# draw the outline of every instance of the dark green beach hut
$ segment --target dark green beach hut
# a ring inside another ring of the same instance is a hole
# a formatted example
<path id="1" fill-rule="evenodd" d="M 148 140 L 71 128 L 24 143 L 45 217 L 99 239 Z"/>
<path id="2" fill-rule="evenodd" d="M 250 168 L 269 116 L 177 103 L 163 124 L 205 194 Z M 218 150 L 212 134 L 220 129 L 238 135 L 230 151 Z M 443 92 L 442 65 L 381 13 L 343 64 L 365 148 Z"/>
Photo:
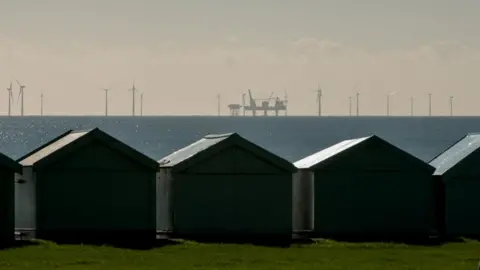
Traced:
<path id="1" fill-rule="evenodd" d="M 19 208 L 18 211 L 31 213 L 35 223 L 37 238 L 42 239 L 84 241 L 109 241 L 134 242 L 153 241 L 156 233 L 155 218 L 155 186 L 158 163 L 102 131 L 97 128 L 84 131 L 68 131 L 18 160 L 25 170 L 31 170 L 30 176 L 23 180 L 24 184 L 34 184 L 35 209 L 25 211 Z M 17 196 L 28 196 L 28 192 Z"/>
<path id="2" fill-rule="evenodd" d="M 480 161 L 480 134 L 469 134 L 461 139 L 431 161 L 429 164 L 436 168 L 433 176 L 442 180 L 443 184 L 444 201 L 442 205 L 445 210 L 444 215 L 444 232 L 449 235 L 456 236 L 480 236 L 480 218 L 477 211 L 480 211 L 480 167 L 478 162 Z"/>
<path id="3" fill-rule="evenodd" d="M 209 135 L 194 143 L 169 155 L 159 161 L 161 168 L 160 175 L 170 178 L 172 189 L 170 201 L 171 201 L 173 234 L 184 237 L 222 239 L 251 239 L 249 237 L 271 239 L 291 239 L 292 229 L 292 173 L 297 170 L 291 163 L 256 145 L 235 133 L 218 135 Z"/>
<path id="4" fill-rule="evenodd" d="M 314 191 L 313 221 L 315 234 L 327 236 L 352 237 L 413 237 L 430 235 L 436 231 L 436 186 L 432 180 L 433 167 L 376 136 L 361 138 L 343 141 L 294 163 L 300 170 L 297 174 L 307 174 L 300 178 L 307 183 L 312 179 Z"/>
<path id="5" fill-rule="evenodd" d="M 15 173 L 21 174 L 21 168 L 20 164 L 19 164 L 3 154 L 0 153 L 0 222 L 0 247 L 5 247 L 11 245 L 14 241 L 14 189 Z"/>

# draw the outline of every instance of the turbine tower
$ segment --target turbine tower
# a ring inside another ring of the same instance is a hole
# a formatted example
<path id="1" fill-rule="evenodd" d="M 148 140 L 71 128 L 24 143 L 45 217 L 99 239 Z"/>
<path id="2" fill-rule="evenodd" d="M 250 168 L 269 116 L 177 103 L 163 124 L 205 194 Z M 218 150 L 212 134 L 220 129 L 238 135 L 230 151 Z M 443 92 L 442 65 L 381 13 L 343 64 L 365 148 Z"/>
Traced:
<path id="1" fill-rule="evenodd" d="M 429 99 L 429 116 L 432 116 L 432 93 L 428 93 Z"/>
<path id="2" fill-rule="evenodd" d="M 352 99 L 355 98 L 356 100 L 356 116 L 359 116 L 359 100 L 360 94 L 358 90 L 358 80 L 353 86 L 352 88 L 355 92 L 355 97 L 351 96 L 349 97 L 350 105 L 350 115 L 352 115 L 351 110 L 352 112 L 352 105 L 351 107 Z"/>
<path id="3" fill-rule="evenodd" d="M 387 116 L 390 116 L 390 97 L 394 95 L 395 93 L 396 95 L 396 92 L 392 92 L 388 94 L 387 95 L 387 99 L 386 110 Z"/>
<path id="4" fill-rule="evenodd" d="M 349 98 L 349 116 L 352 116 L 352 96 L 347 97 Z"/>
<path id="5" fill-rule="evenodd" d="M 453 102 L 454 96 L 450 96 L 449 98 L 450 104 L 450 116 L 453 116 Z"/>
<path id="6" fill-rule="evenodd" d="M 359 99 L 360 93 L 358 92 L 356 92 L 356 116 L 359 116 Z"/>
<path id="7" fill-rule="evenodd" d="M 141 93 L 140 96 L 140 116 L 143 116 L 143 97 L 144 93 Z"/>
<path id="8" fill-rule="evenodd" d="M 135 87 L 135 82 L 134 80 L 132 88 L 128 90 L 131 91 L 132 91 L 132 116 L 135 116 L 135 92 L 139 90 Z"/>
<path id="9" fill-rule="evenodd" d="M 10 86 L 6 89 L 8 92 L 8 116 L 11 116 L 11 105 L 13 100 L 13 96 L 12 91 L 13 90 L 12 86 L 12 82 L 10 82 Z"/>
<path id="10" fill-rule="evenodd" d="M 43 91 L 40 96 L 40 115 L 43 116 L 43 104 L 44 96 Z"/>
<path id="11" fill-rule="evenodd" d="M 22 85 L 17 79 L 15 79 L 17 83 L 18 84 L 20 89 L 19 90 L 19 95 L 17 101 L 18 103 L 18 99 L 22 98 L 21 99 L 21 116 L 24 116 L 24 88 L 26 88 L 26 85 Z"/>
<path id="12" fill-rule="evenodd" d="M 105 93 L 105 116 L 108 116 L 108 91 L 111 89 L 105 88 L 103 90 Z"/>
<path id="13" fill-rule="evenodd" d="M 316 89 L 317 94 L 318 110 L 318 116 L 322 116 L 322 90 L 319 84 L 317 91 Z"/>
<path id="14" fill-rule="evenodd" d="M 221 102 L 221 95 L 219 94 L 217 94 L 217 116 L 220 116 L 220 112 L 221 108 L 220 110 Z"/>

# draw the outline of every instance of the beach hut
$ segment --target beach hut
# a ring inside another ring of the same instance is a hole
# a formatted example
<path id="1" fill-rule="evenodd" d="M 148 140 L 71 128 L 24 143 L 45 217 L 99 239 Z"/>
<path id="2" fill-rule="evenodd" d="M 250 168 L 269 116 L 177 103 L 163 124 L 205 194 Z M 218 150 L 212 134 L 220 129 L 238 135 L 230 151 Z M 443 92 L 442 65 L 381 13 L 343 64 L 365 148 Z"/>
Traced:
<path id="1" fill-rule="evenodd" d="M 478 237 L 480 234 L 480 217 L 476 214 L 480 209 L 480 199 L 479 195 L 480 187 L 480 168 L 479 164 L 480 158 L 480 134 L 468 134 L 432 160 L 429 164 L 435 167 L 434 177 L 442 180 L 444 189 L 444 194 L 443 209 L 445 209 L 444 216 L 444 232 L 449 235 L 456 236 L 473 236 Z"/>
<path id="2" fill-rule="evenodd" d="M 148 241 L 155 238 L 156 231 L 155 220 L 155 186 L 158 163 L 121 142 L 99 129 L 95 128 L 83 131 L 68 131 L 18 160 L 23 167 L 23 177 L 16 186 L 16 228 L 36 230 L 36 238 L 65 241 Z"/>
<path id="3" fill-rule="evenodd" d="M 235 133 L 230 134 L 208 135 L 200 140 L 160 160 L 160 174 L 164 182 L 170 182 L 164 186 L 171 186 L 171 202 L 173 234 L 189 238 L 232 239 L 240 238 L 245 240 L 251 237 L 258 239 L 291 239 L 292 231 L 292 173 L 297 170 L 291 163 L 258 146 Z"/>
<path id="4" fill-rule="evenodd" d="M 436 203 L 435 190 L 436 186 L 432 180 L 433 167 L 376 136 L 361 138 L 343 141 L 294 163 L 299 171 L 294 177 L 295 185 L 307 186 L 296 190 L 304 190 L 303 198 L 297 199 L 294 207 L 298 209 L 299 202 L 314 209 L 310 211 L 303 210 L 302 215 L 313 214 L 313 218 L 299 215 L 294 223 L 309 227 L 309 222 L 313 219 L 314 234 L 337 237 L 414 237 L 428 235 L 434 232 L 436 224 Z M 308 197 L 313 193 L 308 193 L 309 188 L 314 190 L 314 198 Z"/>
<path id="5" fill-rule="evenodd" d="M 3 154 L 0 153 L 0 247 L 5 247 L 11 245 L 14 241 L 14 187 L 15 173 L 21 173 L 21 167 L 19 164 Z"/>

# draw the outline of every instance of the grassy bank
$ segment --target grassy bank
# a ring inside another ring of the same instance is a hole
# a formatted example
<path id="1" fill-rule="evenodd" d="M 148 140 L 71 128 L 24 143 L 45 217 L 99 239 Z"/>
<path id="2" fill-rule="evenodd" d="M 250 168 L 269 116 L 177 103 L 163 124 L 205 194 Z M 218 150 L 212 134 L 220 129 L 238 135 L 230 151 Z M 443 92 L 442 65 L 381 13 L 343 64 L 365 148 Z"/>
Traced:
<path id="1" fill-rule="evenodd" d="M 480 255 L 480 242 L 468 241 L 464 243 L 452 243 L 439 246 L 413 246 L 397 244 L 367 243 L 358 244 L 327 241 L 320 241 L 314 244 L 306 245 L 295 245 L 289 248 L 280 248 L 244 245 L 201 244 L 192 242 L 179 242 L 150 250 L 136 250 L 105 247 L 58 245 L 47 243 L 0 251 L 0 269 L 107 269 L 268 269 L 354 269 L 358 270 L 391 269 L 399 269 L 472 270 L 476 268 Z"/>

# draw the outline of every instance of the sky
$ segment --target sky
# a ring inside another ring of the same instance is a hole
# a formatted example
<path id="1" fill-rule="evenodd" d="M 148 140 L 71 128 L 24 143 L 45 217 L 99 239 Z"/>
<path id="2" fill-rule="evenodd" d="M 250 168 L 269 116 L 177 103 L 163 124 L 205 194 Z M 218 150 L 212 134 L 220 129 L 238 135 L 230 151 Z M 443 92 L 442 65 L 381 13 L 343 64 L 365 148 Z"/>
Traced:
<path id="1" fill-rule="evenodd" d="M 428 115 L 428 94 L 432 93 L 432 115 L 450 115 L 450 97 L 453 96 L 453 114 L 458 115 L 480 115 L 480 37 L 478 28 L 480 4 L 479 0 L 275 0 L 48 0 L 0 0 L 0 87 L 0 115 L 8 114 L 8 94 L 6 90 L 12 80 L 14 87 L 13 115 L 20 113 L 19 88 L 14 79 L 25 85 L 24 108 L 26 115 L 38 115 L 40 111 L 40 94 L 44 93 L 44 115 L 101 115 L 105 113 L 105 94 L 102 88 L 109 88 L 109 115 L 132 115 L 132 93 L 128 91 L 134 82 L 139 91 L 136 97 L 136 112 L 140 113 L 140 93 L 143 93 L 143 115 L 216 115 L 219 94 L 222 115 L 228 115 L 228 103 L 241 103 L 242 94 L 251 89 L 254 98 L 267 98 L 273 92 L 282 99 L 288 94 L 288 115 L 316 115 L 318 110 L 315 90 L 320 86 L 323 91 L 323 115 L 349 115 L 349 98 L 359 91 L 359 111 L 361 115 L 385 115 L 389 93 L 390 115 L 409 115 L 413 96 L 415 115 Z M 351 110 L 356 111 L 354 99 Z"/>

